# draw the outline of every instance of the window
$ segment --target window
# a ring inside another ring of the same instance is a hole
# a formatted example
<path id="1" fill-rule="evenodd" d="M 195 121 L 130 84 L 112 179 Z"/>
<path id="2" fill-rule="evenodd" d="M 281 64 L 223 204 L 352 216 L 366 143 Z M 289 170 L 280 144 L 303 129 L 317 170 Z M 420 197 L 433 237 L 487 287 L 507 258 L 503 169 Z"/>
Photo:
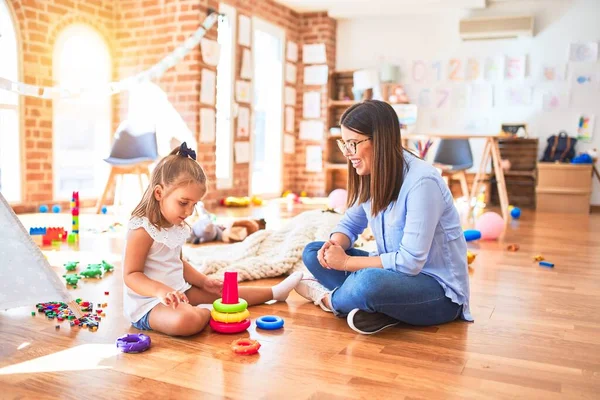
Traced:
<path id="1" fill-rule="evenodd" d="M 79 191 L 82 198 L 98 198 L 106 182 L 109 166 L 102 160 L 109 156 L 112 129 L 111 124 L 111 96 L 95 93 L 67 98 L 62 98 L 54 101 L 54 195 L 56 199 L 70 199 L 72 191 Z M 54 79 L 57 85 L 69 89 L 75 90 L 92 87 L 104 87 L 111 79 L 111 57 L 106 43 L 98 33 L 87 25 L 75 24 L 64 29 L 57 38 L 53 58 Z"/>
<path id="2" fill-rule="evenodd" d="M 252 141 L 251 194 L 269 197 L 281 194 L 282 179 L 283 88 L 283 49 L 285 36 L 283 29 L 254 17 L 253 24 L 253 78 L 253 113 L 255 122 L 253 128 Z"/>
<path id="3" fill-rule="evenodd" d="M 21 202 L 21 168 L 20 145 L 21 140 L 19 110 L 19 97 L 16 93 L 0 90 L 0 190 L 8 202 Z M 18 46 L 15 28 L 11 13 L 5 0 L 0 0 L 0 76 L 13 81 L 19 81 L 18 65 Z"/>
<path id="4" fill-rule="evenodd" d="M 216 168 L 217 188 L 223 189 L 232 187 L 233 176 L 233 125 L 232 121 L 233 97 L 233 86 L 235 67 L 235 31 L 236 9 L 221 2 L 220 12 L 227 16 L 218 21 L 218 42 L 220 46 L 220 58 L 217 67 L 216 106 Z"/>

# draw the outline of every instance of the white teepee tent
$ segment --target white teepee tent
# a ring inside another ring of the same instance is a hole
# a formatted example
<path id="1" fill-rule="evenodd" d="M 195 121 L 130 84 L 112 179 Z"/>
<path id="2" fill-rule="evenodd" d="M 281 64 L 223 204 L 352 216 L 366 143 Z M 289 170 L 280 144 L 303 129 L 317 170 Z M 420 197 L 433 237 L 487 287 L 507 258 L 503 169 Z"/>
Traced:
<path id="1" fill-rule="evenodd" d="M 1 193 L 0 194 L 0 310 L 24 306 L 35 307 L 36 303 L 51 301 L 62 301 L 70 305 L 74 312 L 79 309 L 74 302 L 65 285 L 54 271 L 39 248 L 32 239 Z"/>

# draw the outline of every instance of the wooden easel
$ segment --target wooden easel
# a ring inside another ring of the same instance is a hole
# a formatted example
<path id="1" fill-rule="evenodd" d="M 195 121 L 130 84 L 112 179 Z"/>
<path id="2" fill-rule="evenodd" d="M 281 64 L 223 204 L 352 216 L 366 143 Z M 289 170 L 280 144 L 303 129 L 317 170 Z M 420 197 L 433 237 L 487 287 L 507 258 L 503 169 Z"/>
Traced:
<path id="1" fill-rule="evenodd" d="M 406 149 L 408 140 L 421 140 L 425 138 L 452 139 L 458 140 L 461 139 L 485 139 L 486 141 L 481 161 L 480 167 L 476 174 L 471 191 L 470 198 L 474 198 L 478 191 L 479 187 L 483 181 L 486 174 L 485 170 L 491 159 L 493 165 L 493 171 L 495 175 L 497 183 L 497 187 L 500 203 L 502 216 L 506 224 L 509 222 L 509 210 L 508 212 L 509 203 L 504 174 L 500 163 L 501 159 L 500 150 L 498 144 L 498 139 L 506 137 L 497 135 L 493 136 L 455 134 L 411 134 L 402 136 L 403 145 Z"/>

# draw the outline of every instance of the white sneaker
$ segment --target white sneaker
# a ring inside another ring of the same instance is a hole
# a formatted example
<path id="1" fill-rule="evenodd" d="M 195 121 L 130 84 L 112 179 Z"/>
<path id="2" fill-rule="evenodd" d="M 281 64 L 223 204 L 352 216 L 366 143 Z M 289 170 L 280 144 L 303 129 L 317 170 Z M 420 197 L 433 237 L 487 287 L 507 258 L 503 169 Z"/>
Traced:
<path id="1" fill-rule="evenodd" d="M 326 296 L 330 294 L 330 291 L 316 280 L 314 277 L 307 278 L 302 279 L 296 286 L 294 289 L 297 293 L 306 299 L 313 302 L 315 305 L 319 305 L 324 311 L 329 312 L 333 312 L 323 304 L 323 300 Z"/>

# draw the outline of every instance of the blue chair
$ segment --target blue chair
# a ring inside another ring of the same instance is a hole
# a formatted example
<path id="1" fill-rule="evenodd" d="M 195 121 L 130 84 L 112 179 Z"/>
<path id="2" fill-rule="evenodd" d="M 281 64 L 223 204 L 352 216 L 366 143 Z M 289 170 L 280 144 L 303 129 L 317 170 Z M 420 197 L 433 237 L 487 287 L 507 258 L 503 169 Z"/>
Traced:
<path id="1" fill-rule="evenodd" d="M 159 158 L 157 143 L 156 132 L 136 132 L 127 120 L 119 125 L 114 136 L 114 140 L 110 155 L 104 161 L 111 165 L 111 171 L 103 193 L 97 205 L 97 213 L 99 214 L 111 189 L 115 186 L 117 177 L 125 175 L 137 175 L 139 180 L 141 193 L 145 188 L 141 175 L 145 175 L 149 181 L 150 175 L 149 166 Z"/>
<path id="2" fill-rule="evenodd" d="M 452 179 L 456 179 L 460 181 L 462 194 L 468 199 L 469 195 L 469 191 L 465 171 L 469 169 L 473 166 L 473 157 L 469 141 L 468 139 L 441 139 L 437 151 L 434 158 L 434 165 L 441 169 L 443 176 L 447 183 Z"/>

